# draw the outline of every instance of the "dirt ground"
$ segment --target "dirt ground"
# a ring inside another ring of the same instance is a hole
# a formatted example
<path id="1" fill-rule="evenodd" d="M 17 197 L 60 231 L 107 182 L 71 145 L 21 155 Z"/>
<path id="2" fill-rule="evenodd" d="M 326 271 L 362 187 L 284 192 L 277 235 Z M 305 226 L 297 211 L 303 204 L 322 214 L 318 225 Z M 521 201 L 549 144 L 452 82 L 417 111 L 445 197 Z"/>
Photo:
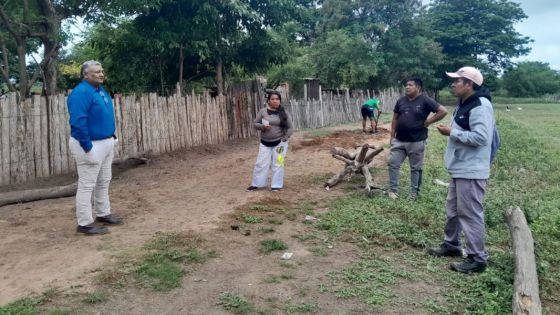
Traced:
<path id="1" fill-rule="evenodd" d="M 293 237 L 313 231 L 312 227 L 302 223 L 300 218 L 275 226 L 274 238 L 285 241 L 295 256 L 289 261 L 295 268 L 280 264 L 279 254 L 261 255 L 258 251 L 259 242 L 267 237 L 254 232 L 249 237 L 231 229 L 232 215 L 243 205 L 258 203 L 275 203 L 289 206 L 305 203 L 312 204 L 315 212 L 328 211 L 328 200 L 344 193 L 342 189 L 325 190 L 322 185 L 325 179 L 342 169 L 343 163 L 330 157 L 329 149 L 333 146 L 349 148 L 356 144 L 367 143 L 379 145 L 388 143 L 388 126 L 383 126 L 380 132 L 374 135 L 361 133 L 359 125 L 347 125 L 334 128 L 334 133 L 322 138 L 309 138 L 302 132 L 296 133 L 292 139 L 286 160 L 285 190 L 273 193 L 269 189 L 248 193 L 244 189 L 249 185 L 258 147 L 256 138 L 228 144 L 193 149 L 155 158 L 148 164 L 121 173 L 113 179 L 110 193 L 113 211 L 127 220 L 124 226 L 111 227 L 111 234 L 92 237 L 77 235 L 73 197 L 0 207 L 0 305 L 34 293 L 41 293 L 51 288 L 90 290 L 95 276 L 103 267 L 111 264 L 119 253 L 139 248 L 158 232 L 184 232 L 198 235 L 208 242 L 208 247 L 217 250 L 221 255 L 194 269 L 184 278 L 182 287 L 165 293 L 158 293 L 146 289 L 132 288 L 114 292 L 106 302 L 84 311 L 93 314 L 221 314 L 226 312 L 217 302 L 217 296 L 224 292 L 236 292 L 250 299 L 259 308 L 274 308 L 275 303 L 310 301 L 317 301 L 323 311 L 343 311 L 348 314 L 366 313 L 366 306 L 351 300 L 332 299 L 332 295 L 319 294 L 317 288 L 330 270 L 339 270 L 359 258 L 359 251 L 350 243 L 338 243 L 323 239 L 320 245 L 328 249 L 328 255 L 315 255 L 310 250 L 310 245 Z M 401 290 L 418 294 L 434 294 L 437 289 L 406 284 Z M 263 281 L 267 276 L 280 274 L 290 272 L 290 279 L 278 284 L 271 284 Z M 386 150 L 373 161 L 378 166 L 385 165 L 388 151 Z M 385 174 L 373 174 L 377 183 L 384 186 Z M 407 310 L 401 309 L 388 312 L 397 314 Z"/>

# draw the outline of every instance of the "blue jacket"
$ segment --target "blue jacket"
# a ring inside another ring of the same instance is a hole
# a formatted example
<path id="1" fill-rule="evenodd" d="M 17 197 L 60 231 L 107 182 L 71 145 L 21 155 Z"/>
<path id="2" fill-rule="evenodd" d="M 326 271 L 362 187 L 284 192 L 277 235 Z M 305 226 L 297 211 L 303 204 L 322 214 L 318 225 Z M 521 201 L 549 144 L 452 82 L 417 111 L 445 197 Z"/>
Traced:
<path id="1" fill-rule="evenodd" d="M 112 101 L 106 90 L 102 87 L 97 88 L 84 80 L 74 89 L 68 97 L 67 102 L 70 119 L 69 120 L 71 128 L 71 136 L 78 141 L 85 152 L 89 152 L 93 146 L 91 141 L 105 139 L 113 136 L 115 132 L 115 120 Z"/>
<path id="2" fill-rule="evenodd" d="M 480 106 L 474 107 L 470 112 L 468 119 L 469 130 L 463 128 L 456 122 L 456 118 L 460 119 L 463 117 L 455 117 L 460 110 L 456 110 L 451 125 L 451 131 L 444 157 L 445 165 L 449 173 L 452 178 L 475 179 L 488 179 L 490 174 L 490 158 L 493 130 L 495 123 L 493 110 L 490 93 L 484 88 L 483 88 L 458 105 L 458 109 L 462 106 L 466 106 L 471 102 L 479 102 Z"/>

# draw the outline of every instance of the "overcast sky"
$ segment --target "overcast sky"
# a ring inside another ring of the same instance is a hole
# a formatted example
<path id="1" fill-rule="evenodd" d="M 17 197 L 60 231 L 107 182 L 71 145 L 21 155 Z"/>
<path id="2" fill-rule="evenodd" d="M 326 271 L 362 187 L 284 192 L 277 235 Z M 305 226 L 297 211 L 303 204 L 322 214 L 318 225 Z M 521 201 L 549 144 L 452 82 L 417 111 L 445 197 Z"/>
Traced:
<path id="1" fill-rule="evenodd" d="M 560 71 L 560 0 L 512 0 L 520 4 L 528 18 L 524 20 L 516 25 L 518 32 L 525 36 L 528 36 L 535 41 L 529 45 L 533 49 L 529 54 L 518 59 L 515 61 L 535 61 L 548 62 L 553 69 Z"/>

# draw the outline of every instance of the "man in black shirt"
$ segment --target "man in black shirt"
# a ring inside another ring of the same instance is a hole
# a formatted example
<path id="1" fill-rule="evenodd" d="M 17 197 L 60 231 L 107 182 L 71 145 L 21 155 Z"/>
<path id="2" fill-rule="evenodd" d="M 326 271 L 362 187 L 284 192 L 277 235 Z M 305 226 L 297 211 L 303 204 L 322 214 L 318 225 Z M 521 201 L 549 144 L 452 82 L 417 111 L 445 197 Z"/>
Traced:
<path id="1" fill-rule="evenodd" d="M 408 157 L 411 171 L 411 189 L 410 194 L 411 198 L 416 199 L 418 195 L 421 183 L 425 144 L 428 136 L 428 126 L 444 118 L 447 113 L 447 109 L 431 98 L 421 93 L 422 89 L 422 81 L 417 78 L 406 80 L 405 91 L 405 96 L 399 98 L 394 109 L 393 117 L 391 127 L 391 148 L 389 162 L 389 174 L 390 186 L 389 197 L 395 200 L 398 196 L 398 184 L 400 169 L 401 165 L 406 157 Z M 431 112 L 435 114 L 428 118 Z"/>

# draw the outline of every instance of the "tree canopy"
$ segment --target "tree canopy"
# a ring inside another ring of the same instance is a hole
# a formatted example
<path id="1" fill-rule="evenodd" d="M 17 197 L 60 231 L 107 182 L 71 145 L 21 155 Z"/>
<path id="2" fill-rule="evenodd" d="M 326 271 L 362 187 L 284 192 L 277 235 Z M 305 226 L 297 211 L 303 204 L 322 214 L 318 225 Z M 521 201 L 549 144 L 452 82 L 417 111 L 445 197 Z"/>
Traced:
<path id="1" fill-rule="evenodd" d="M 360 88 L 377 89 L 399 85 L 408 77 L 422 78 L 428 90 L 437 91 L 449 84 L 443 73 L 467 65 L 479 67 L 483 72 L 490 88 L 497 88 L 497 75 L 506 70 L 503 80 L 528 66 L 513 67 L 512 59 L 528 53 L 531 40 L 515 31 L 515 25 L 527 17 L 518 4 L 508 0 L 475 0 L 471 1 L 435 0 L 425 7 L 420 0 L 391 1 L 345 0 L 101 0 L 26 0 L 22 2 L 9 1 L 0 6 L 0 58 L 3 82 L 18 79 L 20 86 L 40 77 L 53 89 L 52 82 L 58 82 L 61 89 L 66 89 L 79 80 L 77 70 L 84 60 L 96 59 L 102 62 L 107 72 L 107 84 L 112 91 L 127 92 L 158 91 L 162 93 L 171 92 L 178 81 L 186 89 L 213 89 L 222 94 L 230 81 L 257 75 L 266 75 L 272 85 L 287 82 L 296 84 L 306 77 L 318 77 L 325 88 Z M 67 35 L 60 22 L 75 17 L 83 17 L 89 24 L 84 40 L 65 53 L 60 50 Z M 41 48 L 43 52 L 43 64 L 33 68 L 26 67 L 28 54 Z"/>

